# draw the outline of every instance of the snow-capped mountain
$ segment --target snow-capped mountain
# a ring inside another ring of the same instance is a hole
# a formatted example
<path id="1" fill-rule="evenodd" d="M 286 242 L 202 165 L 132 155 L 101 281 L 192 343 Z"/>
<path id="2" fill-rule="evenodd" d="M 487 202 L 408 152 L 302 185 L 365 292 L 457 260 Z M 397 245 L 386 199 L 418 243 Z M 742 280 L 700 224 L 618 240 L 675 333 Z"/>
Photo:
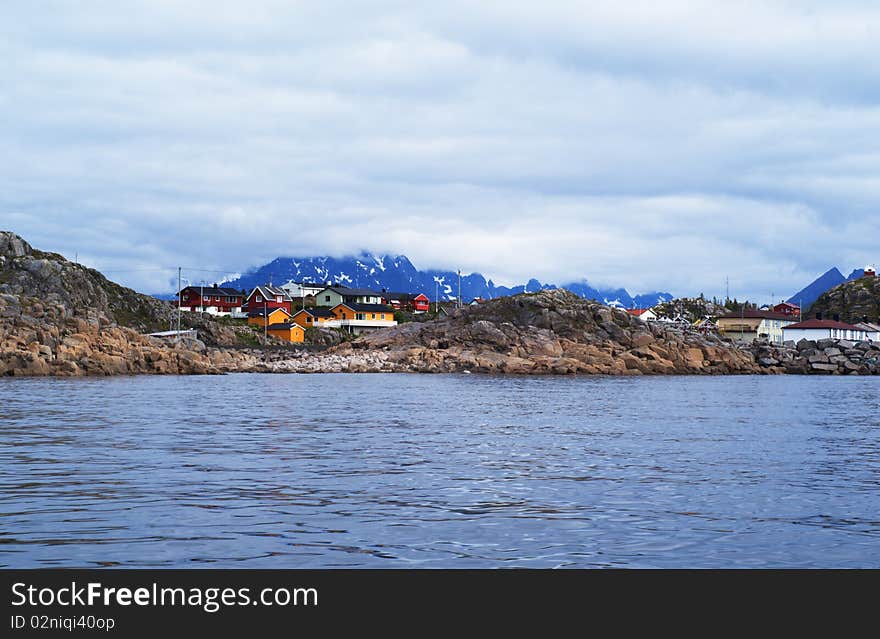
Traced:
<path id="1" fill-rule="evenodd" d="M 256 286 L 270 283 L 279 286 L 291 281 L 328 282 L 342 284 L 349 287 L 400 292 L 421 292 L 433 300 L 438 293 L 441 300 L 454 300 L 458 293 L 458 277 L 455 272 L 434 270 L 420 271 L 404 256 L 377 256 L 365 253 L 355 257 L 341 258 L 324 257 L 296 258 L 282 257 L 237 278 L 221 283 L 225 286 L 248 290 Z M 607 304 L 630 308 L 635 307 L 646 308 L 673 298 L 669 293 L 649 293 L 633 297 L 624 289 L 598 291 L 582 280 L 562 286 L 583 297 L 600 301 Z M 461 276 L 461 295 L 464 302 L 478 297 L 488 299 L 545 289 L 554 289 L 558 286 L 532 279 L 525 284 L 512 287 L 499 286 L 478 273 Z"/>

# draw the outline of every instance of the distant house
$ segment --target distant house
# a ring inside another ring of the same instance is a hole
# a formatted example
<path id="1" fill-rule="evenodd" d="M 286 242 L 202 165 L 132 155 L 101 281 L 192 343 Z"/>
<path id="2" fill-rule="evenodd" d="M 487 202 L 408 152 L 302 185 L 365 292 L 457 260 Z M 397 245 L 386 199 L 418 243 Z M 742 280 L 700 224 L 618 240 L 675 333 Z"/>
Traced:
<path id="1" fill-rule="evenodd" d="M 322 290 L 327 287 L 327 283 L 295 282 L 289 282 L 279 287 L 283 290 L 294 300 L 313 299 Z"/>
<path id="2" fill-rule="evenodd" d="M 785 340 L 797 342 L 803 339 L 811 340 L 828 339 L 841 339 L 855 341 L 863 341 L 867 339 L 867 331 L 852 325 L 835 320 L 811 319 L 798 323 L 789 325 L 784 328 Z"/>
<path id="3" fill-rule="evenodd" d="M 720 334 L 735 341 L 748 343 L 756 339 L 766 340 L 773 343 L 782 343 L 786 338 L 783 333 L 783 328 L 797 322 L 797 318 L 787 315 L 770 311 L 753 310 L 735 311 L 718 319 L 716 324 Z"/>
<path id="4" fill-rule="evenodd" d="M 873 342 L 880 342 L 880 324 L 876 324 L 868 322 L 861 322 L 854 325 L 855 327 L 865 331 L 866 339 Z"/>
<path id="5" fill-rule="evenodd" d="M 249 312 L 255 310 L 280 308 L 284 308 L 290 315 L 293 311 L 293 301 L 286 291 L 278 287 L 267 285 L 255 287 L 252 292 L 248 295 L 246 302 L 246 307 Z"/>
<path id="6" fill-rule="evenodd" d="M 783 302 L 772 307 L 772 312 L 788 316 L 800 317 L 801 313 L 801 309 L 798 305 L 788 302 Z"/>
<path id="7" fill-rule="evenodd" d="M 382 291 L 382 303 L 390 306 L 396 310 L 408 311 L 414 313 L 422 313 L 427 312 L 430 308 L 430 301 L 428 297 L 421 293 L 413 293 L 391 292 Z"/>
<path id="8" fill-rule="evenodd" d="M 289 322 L 272 323 L 266 328 L 268 335 L 291 342 L 298 343 L 304 342 L 305 336 L 305 329 L 301 326 L 295 323 Z"/>
<path id="9" fill-rule="evenodd" d="M 482 304 L 486 302 L 487 300 L 481 297 L 475 297 L 469 304 L 469 305 L 474 306 Z"/>
<path id="10" fill-rule="evenodd" d="M 394 311 L 389 307 L 379 304 L 343 303 L 333 307 L 332 311 L 336 319 L 327 321 L 322 324 L 329 327 L 338 327 L 352 334 L 359 334 L 397 325 L 394 319 Z"/>
<path id="11" fill-rule="evenodd" d="M 210 287 L 198 286 L 189 286 L 182 289 L 179 293 L 181 310 L 206 313 L 217 316 L 242 315 L 242 293 L 232 288 L 225 288 L 214 285 Z"/>
<path id="12" fill-rule="evenodd" d="M 351 288 L 343 286 L 332 286 L 322 288 L 315 296 L 315 305 L 320 306 L 333 308 L 341 304 L 373 304 L 378 305 L 382 303 L 382 297 L 381 293 L 367 289 Z"/>
<path id="13" fill-rule="evenodd" d="M 259 309 L 248 312 L 248 325 L 263 327 L 269 325 L 289 322 L 288 321 L 292 315 L 283 307 L 271 309 Z"/>
<path id="14" fill-rule="evenodd" d="M 293 315 L 292 320 L 296 323 L 304 328 L 324 325 L 327 321 L 335 320 L 336 316 L 330 308 L 326 307 L 308 307 L 298 311 Z"/>
<path id="15" fill-rule="evenodd" d="M 865 267 L 863 277 L 876 277 L 876 270 L 874 266 L 873 265 L 869 265 Z"/>
<path id="16" fill-rule="evenodd" d="M 627 313 L 645 322 L 652 321 L 656 321 L 658 317 L 653 310 L 649 309 L 626 309 Z"/>

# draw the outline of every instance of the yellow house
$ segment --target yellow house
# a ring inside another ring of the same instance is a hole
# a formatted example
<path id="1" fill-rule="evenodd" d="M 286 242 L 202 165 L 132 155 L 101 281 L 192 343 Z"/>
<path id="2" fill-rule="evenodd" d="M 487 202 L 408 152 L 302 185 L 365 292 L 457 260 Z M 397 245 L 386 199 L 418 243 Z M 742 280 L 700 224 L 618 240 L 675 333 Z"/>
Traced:
<path id="1" fill-rule="evenodd" d="M 292 317 L 292 321 L 306 329 L 314 326 L 319 326 L 329 321 L 338 319 L 332 310 L 326 307 L 314 307 L 312 308 L 306 308 L 296 312 Z"/>
<path id="2" fill-rule="evenodd" d="M 291 342 L 300 343 L 304 342 L 305 330 L 302 326 L 291 322 L 270 324 L 267 329 L 268 334 L 274 337 L 282 339 Z"/>
<path id="3" fill-rule="evenodd" d="M 253 326 L 266 327 L 268 318 L 269 325 L 287 322 L 290 318 L 290 314 L 283 308 L 276 308 L 267 310 L 262 309 L 250 312 L 248 316 L 248 324 Z"/>

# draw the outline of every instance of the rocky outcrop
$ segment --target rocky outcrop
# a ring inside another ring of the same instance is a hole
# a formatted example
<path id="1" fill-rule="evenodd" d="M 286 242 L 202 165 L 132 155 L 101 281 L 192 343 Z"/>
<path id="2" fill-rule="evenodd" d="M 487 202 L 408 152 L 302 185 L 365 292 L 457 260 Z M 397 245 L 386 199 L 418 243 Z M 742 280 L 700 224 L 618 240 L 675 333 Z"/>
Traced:
<path id="1" fill-rule="evenodd" d="M 765 369 L 792 374 L 880 375 L 880 344 L 873 342 L 856 342 L 841 340 L 824 339 L 815 341 L 811 340 L 802 340 L 796 344 L 788 343 L 784 345 L 754 344 L 753 349 L 758 364 Z"/>
<path id="2" fill-rule="evenodd" d="M 548 290 L 499 299 L 476 306 L 460 309 L 447 319 L 421 323 L 410 323 L 366 335 L 352 342 L 342 344 L 326 352 L 275 364 L 273 370 L 302 372 L 349 371 L 473 372 L 515 374 L 598 374 L 621 375 L 666 374 L 732 374 L 771 372 L 757 364 L 752 353 L 714 336 L 706 336 L 689 329 L 660 324 L 645 324 L 622 311 L 583 299 L 565 290 Z"/>
<path id="3" fill-rule="evenodd" d="M 208 346 L 201 340 L 190 339 L 175 343 L 145 336 L 131 329 L 116 325 L 106 316 L 96 311 L 73 313 L 62 304 L 44 302 L 36 298 L 0 294 L 0 376 L 62 376 L 152 374 L 211 374 L 256 368 L 260 360 L 251 353 Z"/>
<path id="4" fill-rule="evenodd" d="M 872 322 L 880 323 L 880 277 L 864 277 L 843 283 L 822 294 L 810 308 L 807 316 L 813 317 L 819 312 L 825 320 L 839 317 L 841 321 L 853 324 L 866 320 Z"/>
<path id="5" fill-rule="evenodd" d="M 98 272 L 70 262 L 59 255 L 35 250 L 21 238 L 9 232 L 0 232 L 0 375 L 106 375 L 152 373 L 201 374 L 253 368 L 260 360 L 250 353 L 220 347 L 241 344 L 240 328 L 228 327 L 198 315 L 185 314 L 186 326 L 197 328 L 199 339 L 170 343 L 142 335 L 140 331 L 170 328 L 176 318 L 176 310 L 170 305 L 110 282 Z"/>

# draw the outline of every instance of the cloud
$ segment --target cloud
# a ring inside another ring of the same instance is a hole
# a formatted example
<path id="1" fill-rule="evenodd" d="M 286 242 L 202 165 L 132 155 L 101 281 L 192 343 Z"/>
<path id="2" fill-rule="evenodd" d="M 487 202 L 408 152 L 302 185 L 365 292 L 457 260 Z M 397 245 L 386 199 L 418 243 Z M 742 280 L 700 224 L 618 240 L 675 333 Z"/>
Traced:
<path id="1" fill-rule="evenodd" d="M 0 226 L 20 233 L 37 246 L 79 258 L 144 291 L 168 290 L 178 264 L 209 274 L 242 271 L 280 255 L 346 254 L 363 250 L 407 254 L 418 267 L 477 269 L 500 284 L 520 283 L 531 277 L 558 283 L 581 279 L 641 291 L 720 294 L 726 276 L 736 296 L 766 299 L 795 291 L 833 264 L 845 269 L 877 261 L 880 117 L 874 56 L 880 13 L 871 3 L 685 2 L 627 4 L 559 2 L 413 3 L 158 2 L 98 3 L 74 10 L 66 3 L 0 8 L 0 145 Z"/>

